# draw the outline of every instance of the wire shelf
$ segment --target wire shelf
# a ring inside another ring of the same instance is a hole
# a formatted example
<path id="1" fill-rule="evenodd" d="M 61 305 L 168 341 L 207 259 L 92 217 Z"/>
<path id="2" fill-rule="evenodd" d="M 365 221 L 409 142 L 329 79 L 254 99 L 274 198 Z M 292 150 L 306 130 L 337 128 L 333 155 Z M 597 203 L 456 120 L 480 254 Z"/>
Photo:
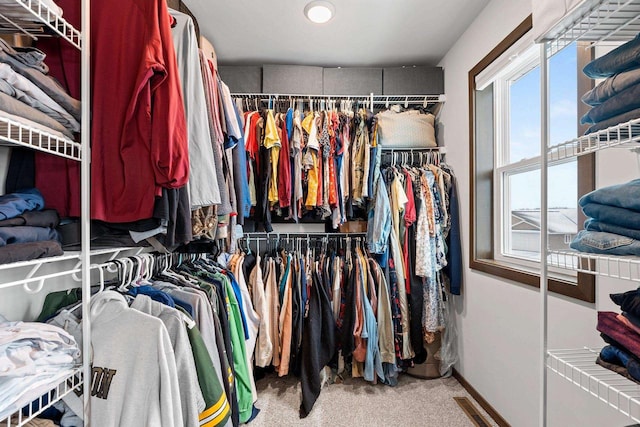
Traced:
<path id="1" fill-rule="evenodd" d="M 78 49 L 81 49 L 81 32 L 75 28 L 45 4 L 39 0 L 2 0 L 0 3 L 0 32 L 7 33 L 15 33 L 20 32 L 36 40 L 41 36 L 47 36 L 56 34 L 65 39 Z M 42 27 L 45 25 L 46 29 Z"/>
<path id="2" fill-rule="evenodd" d="M 79 259 L 79 252 L 71 251 L 73 252 L 66 252 L 64 255 L 46 258 L 37 259 L 6 264 L 0 264 L 0 270 L 15 269 L 13 268 L 31 267 L 35 265 L 60 262 L 70 260 L 75 260 Z"/>
<path id="3" fill-rule="evenodd" d="M 0 289 L 3 289 L 22 285 L 27 293 L 37 293 L 43 289 L 45 281 L 55 278 L 71 275 L 75 281 L 81 281 L 79 274 L 81 271 L 80 251 L 67 251 L 64 255 L 5 264 L 0 264 L 0 271 L 6 271 L 11 270 L 11 274 L 0 274 Z M 102 257 L 111 260 L 115 259 L 124 253 L 132 255 L 136 255 L 148 248 L 142 247 L 123 247 L 121 248 L 111 248 L 92 250 L 90 252 L 90 257 Z M 57 268 L 53 271 L 45 266 L 62 262 L 76 261 L 75 265 L 72 265 L 68 268 Z M 21 277 L 12 281 L 11 278 L 17 276 Z"/>
<path id="4" fill-rule="evenodd" d="M 559 375 L 635 421 L 640 423 L 640 385 L 626 378 L 595 363 L 599 349 L 583 348 L 584 349 L 553 350 L 547 351 L 547 367 L 553 372 Z"/>
<path id="5" fill-rule="evenodd" d="M 549 250 L 548 264 L 558 268 L 601 276 L 622 279 L 640 283 L 640 258 L 631 256 L 609 256 L 573 251 L 557 251 Z"/>
<path id="6" fill-rule="evenodd" d="M 18 145 L 77 161 L 81 161 L 81 144 L 75 142 L 68 138 L 36 128 L 32 127 L 13 118 L 3 116 L 0 110 L 0 143 L 14 145 Z"/>
<path id="7" fill-rule="evenodd" d="M 630 40 L 640 32 L 640 0 L 587 0 L 571 12 L 560 22 L 547 32 L 544 36 L 537 40 L 538 42 L 547 41 L 549 57 L 575 41 L 583 41 L 595 44 L 606 42 L 618 42 Z"/>
<path id="8" fill-rule="evenodd" d="M 548 155 L 549 161 L 555 161 L 579 156 L 618 146 L 628 147 L 626 146 L 639 147 L 640 137 L 640 117 L 630 121 L 592 133 L 577 138 L 557 145 L 550 146 L 548 150 Z"/>
<path id="9" fill-rule="evenodd" d="M 350 95 L 343 95 L 339 94 L 335 95 L 327 94 L 287 94 L 265 93 L 231 93 L 232 98 L 241 98 L 259 101 L 263 103 L 296 101 L 298 100 L 307 101 L 311 100 L 316 101 L 334 101 L 349 100 L 366 104 L 383 105 L 386 107 L 396 104 L 404 105 L 405 107 L 419 105 L 425 108 L 446 102 L 446 97 L 444 94 L 426 95 L 382 95 L 372 94 Z"/>
<path id="10" fill-rule="evenodd" d="M 55 387 L 45 394 L 35 399 L 33 403 L 24 407 L 6 419 L 0 421 L 0 427 L 18 427 L 24 425 L 73 391 L 80 388 L 83 384 L 82 377 L 82 368 L 79 367 L 69 372 Z"/>

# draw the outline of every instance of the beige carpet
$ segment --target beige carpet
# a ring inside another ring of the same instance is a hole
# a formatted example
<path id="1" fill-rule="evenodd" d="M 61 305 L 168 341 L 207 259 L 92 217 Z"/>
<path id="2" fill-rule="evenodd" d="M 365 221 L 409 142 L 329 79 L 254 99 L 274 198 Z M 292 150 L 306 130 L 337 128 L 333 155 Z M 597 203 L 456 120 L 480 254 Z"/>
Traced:
<path id="1" fill-rule="evenodd" d="M 362 379 L 347 379 L 344 384 L 332 384 L 324 387 L 312 411 L 306 419 L 300 419 L 298 415 L 300 400 L 300 386 L 296 379 L 291 377 L 278 378 L 273 374 L 257 382 L 258 396 L 257 406 L 261 411 L 257 418 L 250 423 L 249 427 L 274 426 L 342 426 L 346 427 L 359 426 L 421 426 L 466 427 L 475 425 L 458 405 L 452 397 L 467 396 L 476 408 L 486 419 L 491 426 L 498 426 L 454 378 L 423 380 L 404 375 L 400 376 L 399 383 L 395 388 L 380 384 L 371 386 Z"/>

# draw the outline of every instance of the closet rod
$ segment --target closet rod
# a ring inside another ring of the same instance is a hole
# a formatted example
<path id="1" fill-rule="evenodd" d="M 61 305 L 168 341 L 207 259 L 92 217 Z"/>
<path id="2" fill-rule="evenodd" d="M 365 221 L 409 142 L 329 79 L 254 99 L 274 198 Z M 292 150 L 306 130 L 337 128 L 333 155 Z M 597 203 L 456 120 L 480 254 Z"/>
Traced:
<path id="1" fill-rule="evenodd" d="M 331 233 L 333 232 L 319 233 L 315 232 L 307 233 L 301 232 L 281 233 L 271 232 L 273 233 L 259 232 L 249 232 L 244 234 L 242 238 L 260 238 L 271 239 L 285 236 L 288 238 L 328 238 L 351 237 L 365 237 L 367 233 L 365 232 L 357 232 L 351 233 L 341 232 Z"/>
<path id="2" fill-rule="evenodd" d="M 399 163 L 406 164 L 408 163 L 414 165 L 416 159 L 421 166 L 424 162 L 437 165 L 444 162 L 444 157 L 446 153 L 445 147 L 417 148 L 409 148 L 405 149 L 397 148 L 386 149 L 382 146 L 381 159 L 381 163 L 384 165 L 394 165 Z"/>
<path id="3" fill-rule="evenodd" d="M 432 104 L 441 102 L 445 102 L 446 98 L 445 94 L 435 94 L 427 95 L 423 94 L 409 95 L 378 95 L 374 94 L 348 95 L 336 94 L 338 95 L 324 94 L 301 94 L 279 93 L 231 93 L 232 98 L 259 98 L 265 102 L 271 100 L 280 100 L 284 101 L 289 99 L 340 100 L 352 100 L 356 101 L 369 102 L 373 101 L 374 104 L 400 103 L 407 102 L 411 104 Z"/>
<path id="4" fill-rule="evenodd" d="M 382 154 L 387 155 L 395 153 L 419 153 L 434 152 L 438 152 L 442 154 L 446 154 L 446 147 L 436 146 L 438 147 L 423 147 L 409 148 L 411 147 L 403 148 L 390 148 L 382 146 Z"/>

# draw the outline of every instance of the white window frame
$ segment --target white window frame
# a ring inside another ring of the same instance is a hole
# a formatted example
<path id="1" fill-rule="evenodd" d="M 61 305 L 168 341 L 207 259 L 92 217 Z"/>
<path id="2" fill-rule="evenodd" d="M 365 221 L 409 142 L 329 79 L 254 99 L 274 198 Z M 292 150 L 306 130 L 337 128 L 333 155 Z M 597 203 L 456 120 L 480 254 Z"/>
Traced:
<path id="1" fill-rule="evenodd" d="M 515 255 L 509 252 L 511 245 L 511 216 L 509 176 L 532 171 L 540 170 L 541 159 L 539 155 L 531 158 L 521 159 L 512 163 L 510 159 L 509 145 L 510 131 L 510 88 L 511 82 L 515 81 L 540 65 L 539 46 L 528 44 L 519 46 L 519 52 L 510 52 L 509 60 L 491 79 L 493 84 L 494 98 L 494 127 L 495 131 L 494 150 L 494 198 L 493 202 L 494 220 L 493 228 L 495 245 L 493 257 L 496 261 L 522 269 L 532 271 L 539 271 L 541 261 Z M 578 275 L 562 270 L 553 269 L 549 270 L 556 276 L 566 280 L 575 281 Z M 549 163 L 549 168 L 572 160 L 568 159 Z"/>

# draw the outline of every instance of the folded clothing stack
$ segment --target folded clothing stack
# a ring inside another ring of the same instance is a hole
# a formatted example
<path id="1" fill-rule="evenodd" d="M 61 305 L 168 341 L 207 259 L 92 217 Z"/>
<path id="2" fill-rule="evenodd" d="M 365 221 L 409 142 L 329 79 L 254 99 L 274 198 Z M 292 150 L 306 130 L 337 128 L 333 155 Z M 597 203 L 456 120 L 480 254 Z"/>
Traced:
<path id="1" fill-rule="evenodd" d="M 59 327 L 47 324 L 32 322 L 10 322 L 0 315 L 0 420 L 4 420 L 14 413 L 57 386 L 80 362 L 80 351 L 76 342 L 72 336 Z"/>
<path id="2" fill-rule="evenodd" d="M 614 255 L 633 255 L 640 256 L 640 179 L 636 179 L 629 182 L 598 189 L 585 195 L 579 200 L 579 204 L 585 214 L 588 218 L 584 225 L 585 229 L 579 232 L 570 244 L 571 248 L 584 252 Z"/>
<path id="3" fill-rule="evenodd" d="M 620 46 L 607 54 L 592 61 L 584 67 L 583 72 L 589 78 L 603 78 L 606 79 L 582 96 L 582 101 L 592 107 L 581 119 L 581 124 L 592 124 L 586 133 L 598 131 L 640 117 L 640 33 L 634 39 Z"/>
<path id="4" fill-rule="evenodd" d="M 44 62 L 45 54 L 36 48 L 15 48 L 0 39 L 0 108 L 6 117 L 18 120 L 40 130 L 46 131 L 55 136 L 73 138 L 73 133 L 80 131 L 80 124 L 81 110 L 79 101 L 71 97 L 55 79 L 48 75 L 48 67 Z"/>
<path id="5" fill-rule="evenodd" d="M 43 197 L 37 189 L 33 188 L 0 196 L 0 264 L 61 255 L 63 252 L 56 229 L 59 223 L 59 218 L 56 210 L 43 210 L 45 203 Z"/>
<path id="6" fill-rule="evenodd" d="M 622 309 L 622 314 L 611 312 L 599 312 L 597 328 L 605 342 L 609 344 L 602 349 L 596 362 L 601 365 L 634 381 L 640 383 L 640 288 L 628 292 L 610 295 L 612 301 Z"/>

